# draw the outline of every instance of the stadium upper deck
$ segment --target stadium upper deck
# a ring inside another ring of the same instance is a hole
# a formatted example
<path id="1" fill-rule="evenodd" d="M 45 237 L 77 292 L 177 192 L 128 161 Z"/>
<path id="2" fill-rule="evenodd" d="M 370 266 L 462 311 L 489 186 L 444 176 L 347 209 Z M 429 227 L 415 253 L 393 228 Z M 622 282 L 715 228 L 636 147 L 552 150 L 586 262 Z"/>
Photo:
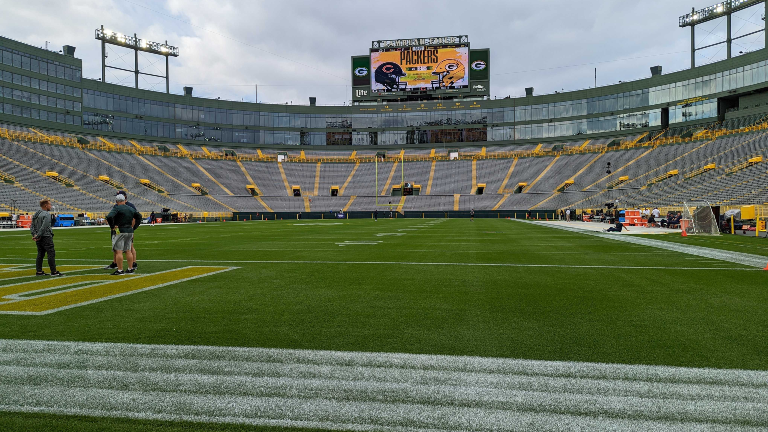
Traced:
<path id="1" fill-rule="evenodd" d="M 555 141 L 631 135 L 673 126 L 714 122 L 768 111 L 768 50 L 760 50 L 722 61 L 684 71 L 654 75 L 645 79 L 591 89 L 547 95 L 493 100 L 456 100 L 439 102 L 367 104 L 339 107 L 260 104 L 216 100 L 136 89 L 81 78 L 82 61 L 74 57 L 56 53 L 0 37 L 0 121 L 60 130 L 76 134 L 95 134 L 120 138 L 245 147 L 261 147 L 291 145 L 331 146 L 340 145 L 414 146 L 450 143 L 458 148 L 466 143 L 506 144 Z"/>

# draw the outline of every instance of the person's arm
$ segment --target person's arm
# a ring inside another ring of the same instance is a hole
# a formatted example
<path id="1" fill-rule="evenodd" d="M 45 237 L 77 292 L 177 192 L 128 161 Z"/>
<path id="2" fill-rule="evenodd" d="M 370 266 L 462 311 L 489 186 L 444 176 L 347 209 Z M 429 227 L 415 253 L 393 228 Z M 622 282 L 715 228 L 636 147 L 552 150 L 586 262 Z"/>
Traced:
<path id="1" fill-rule="evenodd" d="M 30 228 L 30 232 L 32 236 L 33 240 L 37 241 L 38 239 L 38 232 L 39 232 L 36 228 L 36 217 L 33 216 L 32 223 L 31 221 Z"/>
<path id="2" fill-rule="evenodd" d="M 106 217 L 106 219 L 111 229 L 114 230 L 115 228 L 114 222 L 114 218 L 116 214 L 116 211 L 114 207 L 108 214 Z"/>
<path id="3" fill-rule="evenodd" d="M 51 230 L 51 218 L 50 213 L 48 217 L 40 217 L 41 221 L 37 231 L 38 237 L 43 233 L 44 233 Z"/>
<path id="4" fill-rule="evenodd" d="M 133 222 L 133 229 L 135 230 L 138 228 L 142 221 L 142 216 L 138 211 L 134 211 Z"/>

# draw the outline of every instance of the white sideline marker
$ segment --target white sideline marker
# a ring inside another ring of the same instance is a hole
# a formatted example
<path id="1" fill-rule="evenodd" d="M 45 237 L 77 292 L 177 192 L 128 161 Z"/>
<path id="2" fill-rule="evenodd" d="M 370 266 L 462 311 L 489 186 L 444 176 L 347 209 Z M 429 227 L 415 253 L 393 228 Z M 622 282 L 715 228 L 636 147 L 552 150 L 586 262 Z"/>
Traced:
<path id="1" fill-rule="evenodd" d="M 667 431 L 690 430 L 756 430 L 768 427 L 768 371 L 729 370 L 451 356 L 249 348 L 0 340 L 0 410 L 6 411 L 209 422 L 364 431 L 640 430 Z"/>

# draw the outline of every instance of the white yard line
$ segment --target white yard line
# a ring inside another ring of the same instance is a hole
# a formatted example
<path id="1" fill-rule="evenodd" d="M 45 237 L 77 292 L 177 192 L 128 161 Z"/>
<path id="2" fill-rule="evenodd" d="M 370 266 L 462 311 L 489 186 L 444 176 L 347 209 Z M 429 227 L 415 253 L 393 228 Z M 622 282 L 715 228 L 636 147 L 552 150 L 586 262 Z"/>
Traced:
<path id="1" fill-rule="evenodd" d="M 602 238 L 671 251 L 733 263 L 745 265 L 762 269 L 766 267 L 766 263 L 768 263 L 768 257 L 744 253 L 684 244 L 624 235 L 591 231 L 563 225 L 551 223 L 534 221 L 516 220 L 517 222 L 528 223 Z M 675 260 L 676 256 L 672 254 L 669 260 Z"/>
<path id="2" fill-rule="evenodd" d="M 0 410 L 150 419 L 187 420 L 264 425 L 313 427 L 337 430 L 437 431 L 576 430 L 753 430 L 768 427 L 768 372 L 525 360 L 448 356 L 246 348 L 0 340 Z"/>

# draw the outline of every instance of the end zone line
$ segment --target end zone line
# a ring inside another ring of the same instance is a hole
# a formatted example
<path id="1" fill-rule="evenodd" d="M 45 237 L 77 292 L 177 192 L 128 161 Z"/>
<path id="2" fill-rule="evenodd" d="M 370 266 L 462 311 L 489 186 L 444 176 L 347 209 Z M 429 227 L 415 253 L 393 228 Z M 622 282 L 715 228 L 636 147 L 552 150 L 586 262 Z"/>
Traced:
<path id="1" fill-rule="evenodd" d="M 762 269 L 745 267 L 677 267 L 655 266 L 627 266 L 546 264 L 502 263 L 428 262 L 369 261 L 329 261 L 307 260 L 140 260 L 144 262 L 149 262 L 221 264 L 315 264 L 342 265 L 400 265 L 423 266 L 455 266 L 498 267 L 567 268 L 598 269 L 632 269 L 655 270 L 705 270 L 748 271 L 762 271 Z M 81 262 L 104 261 L 102 260 L 80 259 L 62 259 L 56 261 L 70 261 Z M 0 261 L 6 261 L 10 259 L 0 258 Z"/>

